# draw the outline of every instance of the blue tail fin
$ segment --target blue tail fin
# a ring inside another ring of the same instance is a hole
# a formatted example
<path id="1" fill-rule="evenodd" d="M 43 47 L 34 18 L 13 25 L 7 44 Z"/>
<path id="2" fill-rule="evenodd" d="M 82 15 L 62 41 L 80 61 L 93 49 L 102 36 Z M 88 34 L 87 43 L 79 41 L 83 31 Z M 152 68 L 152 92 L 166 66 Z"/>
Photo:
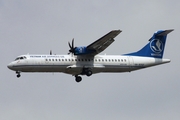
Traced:
<path id="1" fill-rule="evenodd" d="M 140 50 L 136 52 L 127 54 L 124 55 L 137 56 L 147 57 L 162 58 L 163 56 L 164 50 L 166 42 L 167 34 L 173 31 L 174 30 L 160 30 L 156 32 L 155 32 L 151 38 L 149 39 L 149 43 Z"/>

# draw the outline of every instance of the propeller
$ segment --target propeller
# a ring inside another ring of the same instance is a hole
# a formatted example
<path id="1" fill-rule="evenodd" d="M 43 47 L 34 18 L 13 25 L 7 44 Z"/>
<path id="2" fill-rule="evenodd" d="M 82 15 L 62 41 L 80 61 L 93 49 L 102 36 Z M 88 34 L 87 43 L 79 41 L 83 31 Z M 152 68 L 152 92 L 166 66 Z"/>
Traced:
<path id="1" fill-rule="evenodd" d="M 70 49 L 68 54 L 73 53 L 74 55 L 76 47 L 74 47 L 74 38 L 72 39 L 72 43 L 71 45 L 69 41 L 68 44 L 70 48 Z"/>

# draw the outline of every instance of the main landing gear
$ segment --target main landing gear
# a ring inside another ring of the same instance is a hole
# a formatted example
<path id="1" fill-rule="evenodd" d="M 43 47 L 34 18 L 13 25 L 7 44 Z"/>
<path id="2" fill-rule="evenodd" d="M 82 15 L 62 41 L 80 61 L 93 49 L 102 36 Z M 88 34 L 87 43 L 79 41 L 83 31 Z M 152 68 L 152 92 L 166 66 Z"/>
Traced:
<path id="1" fill-rule="evenodd" d="M 84 68 L 81 74 L 81 75 L 85 75 L 89 77 L 90 76 L 93 74 L 91 70 L 92 69 L 86 68 Z M 82 77 L 77 75 L 75 75 L 75 81 L 77 82 L 81 82 L 82 81 Z"/>
<path id="2" fill-rule="evenodd" d="M 18 78 L 21 76 L 19 71 L 16 71 L 17 77 Z"/>
<path id="3" fill-rule="evenodd" d="M 92 75 L 92 71 L 89 69 L 84 69 L 84 71 L 83 71 L 85 75 L 89 76 L 88 77 Z"/>
<path id="4" fill-rule="evenodd" d="M 82 81 L 82 77 L 77 75 L 75 77 L 75 81 L 77 82 L 81 82 Z"/>

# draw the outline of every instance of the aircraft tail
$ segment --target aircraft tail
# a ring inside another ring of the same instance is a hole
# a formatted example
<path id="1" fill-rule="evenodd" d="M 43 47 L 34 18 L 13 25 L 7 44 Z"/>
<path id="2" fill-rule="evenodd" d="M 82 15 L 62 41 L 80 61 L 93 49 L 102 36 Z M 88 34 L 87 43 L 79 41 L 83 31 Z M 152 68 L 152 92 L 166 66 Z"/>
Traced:
<path id="1" fill-rule="evenodd" d="M 152 37 L 149 39 L 149 43 L 140 50 L 136 52 L 127 54 L 124 55 L 137 56 L 147 57 L 162 58 L 163 56 L 163 55 L 165 47 L 167 35 L 168 34 L 174 30 L 172 29 L 170 30 L 160 30 L 154 33 Z"/>

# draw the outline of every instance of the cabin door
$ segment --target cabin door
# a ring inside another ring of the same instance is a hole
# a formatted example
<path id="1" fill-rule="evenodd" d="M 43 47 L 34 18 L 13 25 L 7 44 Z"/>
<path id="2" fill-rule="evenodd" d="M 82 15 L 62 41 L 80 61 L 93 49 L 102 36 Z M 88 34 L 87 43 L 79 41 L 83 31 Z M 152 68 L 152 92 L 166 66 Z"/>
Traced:
<path id="1" fill-rule="evenodd" d="M 129 67 L 129 72 L 133 70 L 134 62 L 133 57 L 129 56 L 128 55 Z"/>

